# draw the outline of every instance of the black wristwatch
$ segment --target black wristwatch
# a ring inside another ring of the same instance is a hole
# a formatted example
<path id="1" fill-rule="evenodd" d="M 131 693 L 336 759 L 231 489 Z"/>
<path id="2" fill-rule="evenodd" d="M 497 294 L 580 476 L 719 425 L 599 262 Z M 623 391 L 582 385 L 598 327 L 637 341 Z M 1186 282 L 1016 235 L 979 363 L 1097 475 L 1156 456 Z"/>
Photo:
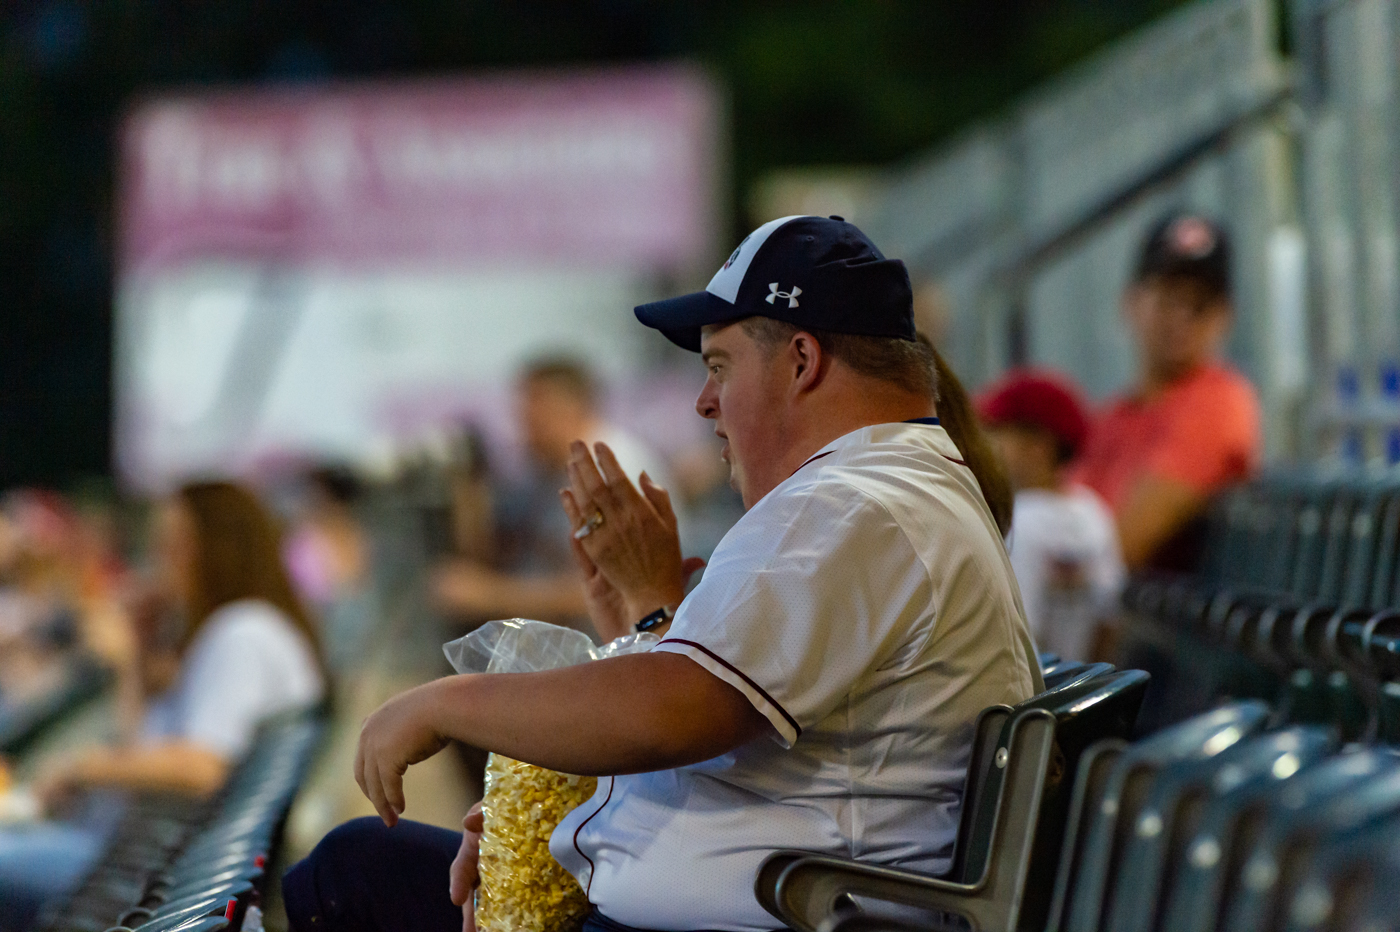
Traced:
<path id="1" fill-rule="evenodd" d="M 671 621 L 675 614 L 669 607 L 663 606 L 655 611 L 643 617 L 635 626 L 635 632 L 640 633 L 650 631 Z"/>

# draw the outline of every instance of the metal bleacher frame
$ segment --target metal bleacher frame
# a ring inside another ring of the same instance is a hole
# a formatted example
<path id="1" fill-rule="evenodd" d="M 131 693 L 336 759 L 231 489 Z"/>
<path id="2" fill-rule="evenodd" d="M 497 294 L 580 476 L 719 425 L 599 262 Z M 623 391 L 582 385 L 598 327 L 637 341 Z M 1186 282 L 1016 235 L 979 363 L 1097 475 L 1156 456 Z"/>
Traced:
<path id="1" fill-rule="evenodd" d="M 926 157 L 890 174 L 867 203 L 860 222 L 890 254 L 904 257 L 916 282 L 933 282 L 948 312 L 933 334 L 970 385 L 982 384 L 1016 363 L 1047 365 L 1070 371 L 1097 398 L 1122 388 L 1132 376 L 1132 348 L 1118 314 L 1119 298 L 1145 225 L 1172 206 L 1201 210 L 1225 220 L 1234 240 L 1236 322 L 1229 355 L 1260 390 L 1270 459 L 1400 460 L 1400 155 L 1400 0 L 1198 0 L 1100 53 L 998 117 L 982 122 Z"/>

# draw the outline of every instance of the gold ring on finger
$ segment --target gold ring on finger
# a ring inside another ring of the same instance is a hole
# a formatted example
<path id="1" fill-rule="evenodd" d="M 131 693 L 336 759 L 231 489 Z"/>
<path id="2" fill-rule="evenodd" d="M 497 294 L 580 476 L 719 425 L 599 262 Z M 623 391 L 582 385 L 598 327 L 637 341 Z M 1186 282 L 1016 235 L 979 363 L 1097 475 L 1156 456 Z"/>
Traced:
<path id="1" fill-rule="evenodd" d="M 604 524 L 604 517 L 601 510 L 596 510 L 589 516 L 582 525 L 573 532 L 573 536 L 575 540 L 581 540 L 589 535 Z"/>

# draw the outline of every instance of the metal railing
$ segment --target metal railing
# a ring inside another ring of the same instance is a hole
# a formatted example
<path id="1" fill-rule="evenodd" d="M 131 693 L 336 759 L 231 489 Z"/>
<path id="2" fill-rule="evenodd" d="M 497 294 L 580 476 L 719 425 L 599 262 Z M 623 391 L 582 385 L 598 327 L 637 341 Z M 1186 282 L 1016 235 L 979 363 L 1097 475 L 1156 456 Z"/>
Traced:
<path id="1" fill-rule="evenodd" d="M 1274 0 L 1205 0 L 1182 9 L 1107 50 L 1025 100 L 1006 115 L 974 127 L 940 151 L 892 175 L 871 208 L 866 227 L 892 254 L 905 257 L 920 285 L 941 291 L 947 318 L 932 323 L 948 354 L 974 385 L 1019 362 L 1064 368 L 1098 398 L 1126 387 L 1133 377 L 1133 347 L 1119 316 L 1120 297 L 1145 227 L 1168 208 L 1188 208 L 1214 215 L 1229 226 L 1235 250 L 1235 326 L 1229 349 L 1233 361 L 1260 389 L 1270 456 L 1400 461 L 1400 210 L 1396 188 L 1400 181 L 1400 0 L 1294 0 L 1281 24 Z"/>

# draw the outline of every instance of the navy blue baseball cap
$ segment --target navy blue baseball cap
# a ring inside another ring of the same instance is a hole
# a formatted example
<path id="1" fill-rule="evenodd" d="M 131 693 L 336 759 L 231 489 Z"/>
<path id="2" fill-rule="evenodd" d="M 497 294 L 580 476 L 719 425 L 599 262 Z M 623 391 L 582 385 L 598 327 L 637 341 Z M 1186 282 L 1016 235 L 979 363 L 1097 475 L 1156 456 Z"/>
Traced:
<path id="1" fill-rule="evenodd" d="M 1231 247 L 1226 231 L 1218 224 L 1204 216 L 1188 213 L 1171 213 L 1159 219 L 1148 231 L 1133 278 L 1140 283 L 1154 277 L 1190 278 L 1199 281 L 1218 295 L 1228 297 L 1231 291 Z"/>
<path id="2" fill-rule="evenodd" d="M 703 291 L 635 307 L 636 316 L 643 324 L 659 330 L 680 347 L 699 353 L 702 327 L 759 315 L 803 328 L 915 341 L 911 285 L 903 261 L 887 259 L 858 228 L 839 217 L 789 216 L 765 223 L 742 241 Z"/>

